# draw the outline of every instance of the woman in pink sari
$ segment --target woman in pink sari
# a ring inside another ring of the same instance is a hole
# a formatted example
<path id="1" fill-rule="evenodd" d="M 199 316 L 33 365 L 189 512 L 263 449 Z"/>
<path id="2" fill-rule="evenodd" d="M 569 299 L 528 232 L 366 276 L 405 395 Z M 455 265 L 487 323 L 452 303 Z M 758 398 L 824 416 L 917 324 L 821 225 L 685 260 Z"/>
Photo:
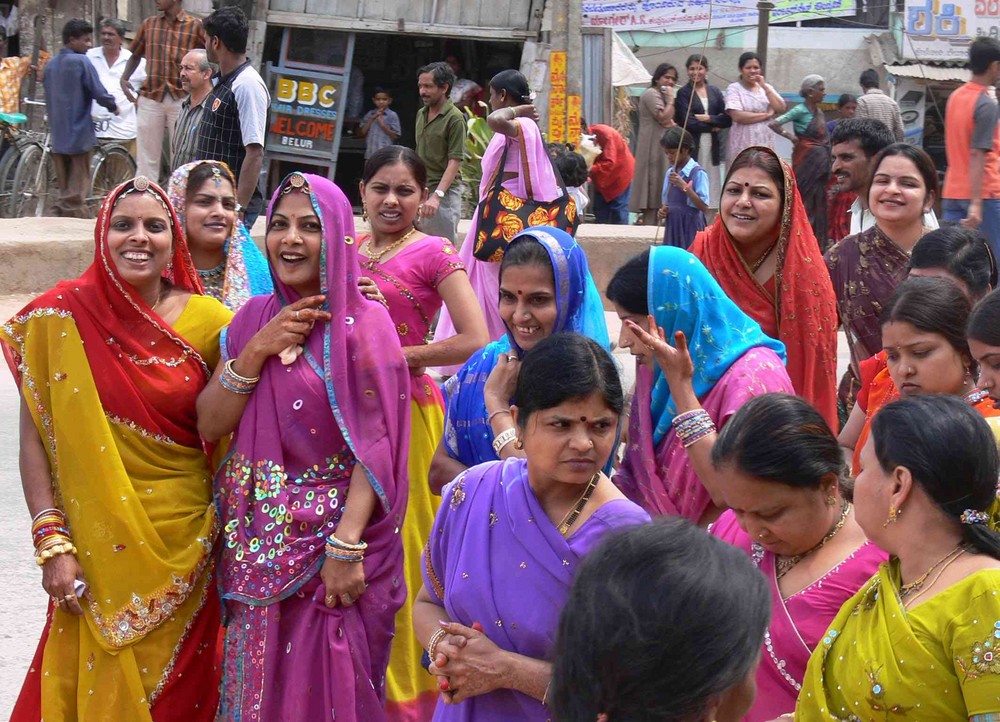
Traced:
<path id="1" fill-rule="evenodd" d="M 744 551 L 765 576 L 771 590 L 772 606 L 771 620 L 764 637 L 756 678 L 758 695 L 744 722 L 770 722 L 794 708 L 809 658 L 843 604 L 867 582 L 887 555 L 868 541 L 854 517 L 852 505 L 842 497 L 840 485 L 847 471 L 838 442 L 821 415 L 803 399 L 783 394 L 768 394 L 752 399 L 734 415 L 719 436 L 712 450 L 713 465 L 727 479 L 721 493 L 729 508 L 711 528 L 711 533 Z"/>
<path id="2" fill-rule="evenodd" d="M 494 110 L 487 118 L 488 125 L 495 133 L 482 158 L 482 176 L 479 193 L 481 199 L 493 185 L 496 173 L 502 173 L 502 185 L 515 196 L 540 201 L 553 201 L 561 195 L 561 190 L 537 122 L 537 111 L 531 100 L 531 92 L 525 77 L 517 71 L 509 70 L 497 74 L 490 82 L 490 104 Z M 505 335 L 506 329 L 497 309 L 496 300 L 499 296 L 499 262 L 480 261 L 473 255 L 477 230 L 475 215 L 459 253 L 486 319 L 491 340 L 496 340 Z M 456 332 L 447 308 L 443 307 L 433 340 L 438 341 L 452 337 Z M 449 374 L 455 373 L 460 366 L 440 369 Z M 507 150 L 503 168 L 498 168 Z"/>
<path id="3" fill-rule="evenodd" d="M 792 392 L 792 386 L 784 366 L 785 345 L 765 335 L 758 324 L 729 299 L 706 267 L 693 255 L 677 247 L 659 246 L 633 258 L 617 271 L 606 292 L 623 322 L 619 345 L 636 357 L 636 385 L 629 420 L 629 441 L 615 483 L 633 500 L 653 515 L 679 515 L 703 526 L 715 520 L 725 507 L 710 457 L 718 428 L 722 428 L 733 414 L 752 397 L 773 391 Z"/>
<path id="4" fill-rule="evenodd" d="M 350 203 L 333 183 L 322 177 L 293 173 L 280 184 L 269 209 L 266 247 L 276 293 L 251 298 L 235 316 L 222 344 L 224 362 L 198 400 L 199 429 L 205 439 L 216 439 L 234 431 L 230 451 L 216 477 L 216 499 L 223 531 L 219 576 L 227 617 L 220 719 L 250 721 L 335 719 L 341 722 L 378 722 L 384 719 L 384 683 L 395 614 L 407 593 L 402 578 L 403 548 L 399 532 L 406 507 L 410 379 L 393 324 L 384 306 L 364 298 L 355 281 L 360 274 Z"/>

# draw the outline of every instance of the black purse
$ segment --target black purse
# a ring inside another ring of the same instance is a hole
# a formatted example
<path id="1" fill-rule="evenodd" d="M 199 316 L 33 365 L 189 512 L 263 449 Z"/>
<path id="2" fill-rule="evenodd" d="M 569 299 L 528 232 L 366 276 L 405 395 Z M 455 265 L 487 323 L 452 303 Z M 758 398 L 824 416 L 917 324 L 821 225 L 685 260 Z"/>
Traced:
<path id="1" fill-rule="evenodd" d="M 478 260 L 497 263 L 501 261 L 507 244 L 519 233 L 529 227 L 540 226 L 558 227 L 573 236 L 577 223 L 577 208 L 574 200 L 567 191 L 561 177 L 556 173 L 563 195 L 551 201 L 533 201 L 527 154 L 523 141 L 518 144 L 521 150 L 521 167 L 529 198 L 518 197 L 502 186 L 502 177 L 510 145 L 507 141 L 489 189 L 480 201 L 477 210 L 477 232 L 474 241 L 473 254 Z"/>

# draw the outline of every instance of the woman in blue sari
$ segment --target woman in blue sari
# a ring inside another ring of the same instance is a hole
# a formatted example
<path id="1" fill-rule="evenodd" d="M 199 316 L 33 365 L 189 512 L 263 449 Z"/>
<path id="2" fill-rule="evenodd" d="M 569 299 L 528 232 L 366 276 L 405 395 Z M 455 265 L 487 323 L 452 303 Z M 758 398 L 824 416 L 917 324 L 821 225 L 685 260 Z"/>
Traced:
<path id="1" fill-rule="evenodd" d="M 569 234 L 555 227 L 531 227 L 515 236 L 507 247 L 500 268 L 499 312 L 507 330 L 506 335 L 472 356 L 459 372 L 445 383 L 446 413 L 444 436 L 432 460 L 429 479 L 431 487 L 436 493 L 466 468 L 488 461 L 524 455 L 514 442 L 513 423 L 509 410 L 522 355 L 543 339 L 557 332 L 575 332 L 590 337 L 606 349 L 610 347 L 602 302 L 591 276 L 584 251 Z"/>

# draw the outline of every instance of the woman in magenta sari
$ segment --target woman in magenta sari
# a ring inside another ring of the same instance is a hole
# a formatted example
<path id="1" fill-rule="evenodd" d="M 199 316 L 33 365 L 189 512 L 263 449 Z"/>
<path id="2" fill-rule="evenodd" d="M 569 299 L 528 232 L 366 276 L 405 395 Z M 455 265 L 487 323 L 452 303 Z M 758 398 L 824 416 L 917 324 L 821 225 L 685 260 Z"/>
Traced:
<path id="1" fill-rule="evenodd" d="M 768 392 L 793 392 L 784 364 L 785 345 L 765 335 L 758 324 L 729 299 L 706 267 L 694 255 L 675 247 L 654 247 L 628 261 L 616 272 L 606 292 L 623 322 L 619 345 L 636 357 L 637 378 L 630 416 L 628 445 L 615 482 L 627 496 L 654 515 L 678 515 L 704 526 L 714 521 L 725 507 L 710 456 L 716 433 L 747 400 Z"/>
<path id="2" fill-rule="evenodd" d="M 601 471 L 615 447 L 623 397 L 617 369 L 609 353 L 591 339 L 563 332 L 546 338 L 526 354 L 515 391 L 513 442 L 527 457 L 489 462 L 470 468 L 446 487 L 425 554 L 424 584 L 414 604 L 414 626 L 419 640 L 427 649 L 431 672 L 438 677 L 442 695 L 433 720 L 475 722 L 543 722 L 552 716 L 546 706 L 551 670 L 551 653 L 559 616 L 579 561 L 611 530 L 648 521 L 648 515 L 624 497 Z"/>
<path id="3" fill-rule="evenodd" d="M 765 576 L 771 591 L 772 607 L 771 620 L 764 637 L 756 678 L 758 691 L 756 702 L 744 718 L 746 722 L 769 722 L 794 708 L 809 658 L 843 604 L 865 584 L 888 556 L 868 541 L 854 517 L 852 506 L 841 494 L 840 483 L 847 471 L 837 440 L 820 414 L 803 399 L 783 394 L 768 394 L 752 399 L 731 418 L 712 448 L 712 461 L 718 472 L 727 478 L 721 494 L 729 508 L 711 528 L 711 533 L 744 551 Z"/>
<path id="4" fill-rule="evenodd" d="M 383 720 L 384 682 L 395 613 L 404 600 L 401 535 L 407 492 L 409 376 L 394 327 L 384 306 L 364 298 L 356 283 L 359 271 L 351 208 L 343 193 L 324 177 L 294 173 L 279 185 L 269 208 L 266 247 L 276 293 L 251 298 L 232 321 L 223 344 L 223 364 L 199 399 L 199 430 L 210 440 L 234 431 L 230 451 L 216 478 L 216 495 L 223 528 L 220 586 L 228 617 L 220 720 L 331 719 L 365 722 Z"/>
<path id="5" fill-rule="evenodd" d="M 561 190 L 537 122 L 537 111 L 531 100 L 531 92 L 525 77 L 515 70 L 508 70 L 497 74 L 490 82 L 490 103 L 493 111 L 487 118 L 488 125 L 495 133 L 481 159 L 482 177 L 479 193 L 481 199 L 493 185 L 496 173 L 502 173 L 502 186 L 519 198 L 532 198 L 537 201 L 553 201 L 561 195 Z M 491 340 L 498 340 L 506 334 L 506 328 L 498 312 L 496 301 L 499 295 L 499 262 L 480 261 L 473 256 L 477 230 L 475 216 L 459 252 L 484 313 Z M 454 336 L 456 332 L 448 309 L 443 308 L 435 333 L 435 342 Z M 459 369 L 459 365 L 440 369 L 452 375 Z M 498 167 L 504 157 L 505 148 L 507 153 L 503 168 Z"/>

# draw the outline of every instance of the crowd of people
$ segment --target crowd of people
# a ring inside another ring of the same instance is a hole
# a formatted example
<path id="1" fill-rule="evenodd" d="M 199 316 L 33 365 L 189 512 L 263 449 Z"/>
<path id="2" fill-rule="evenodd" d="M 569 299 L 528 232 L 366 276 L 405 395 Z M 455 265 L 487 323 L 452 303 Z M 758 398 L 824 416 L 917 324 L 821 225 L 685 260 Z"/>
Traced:
<path id="1" fill-rule="evenodd" d="M 11 719 L 459 721 L 779 720 L 990 719 L 1000 714 L 1000 599 L 1000 411 L 1000 299 L 995 252 L 974 228 L 926 223 L 940 190 L 933 162 L 875 117 L 847 118 L 833 127 L 832 165 L 824 175 L 811 166 L 827 145 L 819 76 L 803 81 L 803 105 L 788 111 L 760 75 L 759 58 L 741 57 L 741 78 L 726 93 L 706 83 L 707 58 L 691 56 L 688 85 L 672 94 L 676 69 L 659 67 L 643 106 L 662 132 L 642 142 L 666 161 L 661 182 L 645 168 L 636 179 L 673 201 L 668 212 L 619 188 L 609 167 L 602 213 L 625 214 L 631 200 L 693 242 L 657 244 L 621 264 L 604 290 L 595 285 L 584 249 L 573 237 L 576 207 L 539 130 L 526 78 L 510 69 L 488 82 L 493 139 L 484 155 L 479 207 L 459 250 L 448 237 L 457 222 L 454 72 L 446 62 L 419 69 L 418 150 L 395 145 L 387 102 L 367 125 L 371 148 L 359 187 L 368 230 L 360 233 L 345 193 L 327 178 L 295 171 L 280 181 L 267 208 L 263 252 L 248 234 L 255 184 L 242 180 L 258 160 L 249 145 L 206 159 L 200 151 L 239 129 L 255 81 L 237 34 L 238 11 L 222 9 L 205 21 L 208 58 L 219 62 L 225 80 L 208 92 L 237 100 L 163 187 L 141 173 L 106 196 L 96 223 L 94 263 L 83 274 L 44 293 L 0 327 L 0 344 L 20 392 L 20 470 L 48 607 L 45 625 Z M 830 174 L 858 195 L 847 236 L 830 246 L 815 232 Z M 716 131 L 735 123 L 749 137 L 792 122 L 804 155 L 788 164 L 765 144 L 733 149 Z M 635 387 L 626 389 L 613 357 L 601 291 L 622 322 L 616 345 L 635 357 Z M 1000 78 L 1000 42 L 980 38 L 969 48 L 974 77 Z M 957 102 L 975 108 L 968 148 L 981 147 L 982 94 L 970 86 Z M 196 49 L 178 59 L 192 95 L 205 70 Z M 852 363 L 837 387 L 837 328 L 847 334 Z M 148 115 L 167 116 L 176 97 L 163 86 Z M 670 104 L 699 125 L 669 120 Z M 857 108 L 883 102 L 869 88 Z M 996 131 L 984 161 L 996 168 Z M 126 61 L 126 82 L 143 45 Z"/>

